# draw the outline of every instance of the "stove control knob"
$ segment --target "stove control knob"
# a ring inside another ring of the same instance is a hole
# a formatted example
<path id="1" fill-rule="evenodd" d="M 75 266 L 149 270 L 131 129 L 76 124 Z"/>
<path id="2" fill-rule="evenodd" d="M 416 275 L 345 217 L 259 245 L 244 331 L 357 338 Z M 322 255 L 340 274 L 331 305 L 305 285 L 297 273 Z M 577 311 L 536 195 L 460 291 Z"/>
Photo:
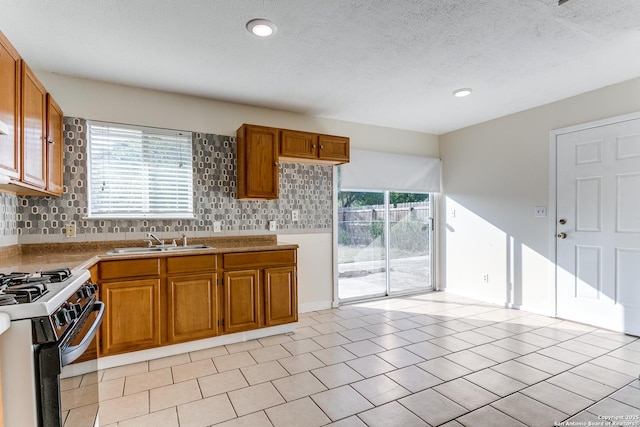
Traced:
<path id="1" fill-rule="evenodd" d="M 79 304 L 71 304 L 70 309 L 70 314 L 72 319 L 75 319 L 79 317 L 82 311 L 82 306 Z"/>
<path id="2" fill-rule="evenodd" d="M 79 299 L 86 298 L 87 296 L 86 292 L 84 288 L 84 287 L 78 290 L 76 294 Z"/>
<path id="3" fill-rule="evenodd" d="M 87 287 L 91 295 L 97 293 L 98 288 L 96 284 L 90 283 L 87 286 L 86 284 L 86 289 Z"/>
<path id="4" fill-rule="evenodd" d="M 60 327 L 66 325 L 71 319 L 68 310 L 64 308 L 61 308 L 60 310 L 55 313 L 55 317 L 57 325 Z"/>

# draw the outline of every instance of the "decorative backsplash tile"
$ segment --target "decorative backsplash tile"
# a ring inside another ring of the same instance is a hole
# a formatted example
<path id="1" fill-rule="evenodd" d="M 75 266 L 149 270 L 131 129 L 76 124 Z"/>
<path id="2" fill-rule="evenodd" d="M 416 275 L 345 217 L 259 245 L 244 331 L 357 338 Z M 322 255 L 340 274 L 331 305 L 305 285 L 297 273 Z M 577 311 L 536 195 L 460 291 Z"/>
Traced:
<path id="1" fill-rule="evenodd" d="M 62 234 L 66 224 L 75 223 L 77 234 L 100 235 L 107 233 L 186 232 L 204 234 L 213 232 L 213 221 L 221 221 L 223 233 L 229 235 L 246 233 L 255 234 L 266 232 L 269 220 L 276 220 L 279 232 L 289 232 L 332 231 L 332 182 L 333 174 L 331 166 L 284 163 L 280 164 L 280 196 L 279 200 L 259 201 L 236 200 L 236 150 L 235 137 L 198 133 L 194 133 L 193 143 L 194 195 L 194 219 L 142 219 L 138 220 L 126 219 L 109 220 L 101 219 L 87 219 L 87 202 L 86 119 L 64 117 L 65 148 L 64 159 L 64 194 L 60 197 L 15 196 L 1 193 L 2 209 L 0 213 L 0 234 L 16 234 L 24 236 Z M 299 210 L 299 220 L 294 222 L 289 221 L 292 209 Z"/>
<path id="2" fill-rule="evenodd" d="M 4 193 L 0 193 L 0 236 L 3 237 L 14 236 L 18 234 L 17 220 L 18 204 L 18 199 L 15 195 Z"/>

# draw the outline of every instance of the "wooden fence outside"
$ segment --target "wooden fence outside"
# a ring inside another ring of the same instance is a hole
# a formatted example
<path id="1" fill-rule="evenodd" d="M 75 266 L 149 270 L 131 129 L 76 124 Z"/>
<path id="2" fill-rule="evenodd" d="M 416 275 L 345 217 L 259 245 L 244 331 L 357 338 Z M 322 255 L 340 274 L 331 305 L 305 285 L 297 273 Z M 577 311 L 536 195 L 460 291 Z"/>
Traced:
<path id="1" fill-rule="evenodd" d="M 391 242 L 393 246 L 411 250 L 427 247 L 431 217 L 429 201 L 421 202 L 402 203 L 390 208 L 389 212 L 391 228 Z M 384 233 L 385 212 L 384 205 L 374 205 L 356 207 L 338 208 L 338 219 L 339 244 L 354 246 L 367 246 L 373 243 L 377 238 L 381 238 Z"/>

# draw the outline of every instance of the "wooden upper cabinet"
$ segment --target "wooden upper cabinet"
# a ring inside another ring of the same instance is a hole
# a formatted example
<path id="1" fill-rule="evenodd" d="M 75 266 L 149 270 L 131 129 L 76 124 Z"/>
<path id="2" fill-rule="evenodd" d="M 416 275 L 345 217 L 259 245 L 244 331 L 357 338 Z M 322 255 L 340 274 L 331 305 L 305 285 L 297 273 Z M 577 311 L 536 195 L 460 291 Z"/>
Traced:
<path id="1" fill-rule="evenodd" d="M 0 120 L 9 132 L 5 135 L 0 135 L 0 173 L 16 179 L 20 179 L 20 83 L 21 71 L 20 67 L 21 61 L 18 53 L 0 31 Z"/>
<path id="2" fill-rule="evenodd" d="M 47 145 L 45 136 L 46 110 L 46 90 L 23 60 L 22 65 L 22 91 L 21 95 L 22 105 L 21 111 L 22 133 L 22 166 L 21 181 L 42 189 L 46 189 L 46 161 Z"/>
<path id="3" fill-rule="evenodd" d="M 278 162 L 279 130 L 274 128 L 244 124 L 237 130 L 237 190 L 239 199 L 277 199 L 279 191 Z"/>
<path id="4" fill-rule="evenodd" d="M 332 162 L 336 164 L 348 163 L 350 157 L 349 138 L 345 137 L 325 135 L 319 135 L 319 159 Z"/>
<path id="5" fill-rule="evenodd" d="M 326 135 L 283 129 L 281 130 L 280 145 L 280 160 L 297 162 L 336 165 L 349 162 L 349 138 L 345 137 Z"/>
<path id="6" fill-rule="evenodd" d="M 349 162 L 349 138 L 344 137 L 318 134 L 307 132 L 244 124 L 237 131 L 237 189 L 239 199 L 277 199 L 279 187 L 278 177 L 279 169 L 279 160 L 303 163 L 337 165 Z"/>
<path id="7" fill-rule="evenodd" d="M 280 155 L 281 159 L 318 159 L 318 135 L 312 133 L 288 130 L 281 130 L 280 147 Z"/>
<path id="8" fill-rule="evenodd" d="M 60 108 L 47 92 L 31 70 L 5 36 L 0 31 L 0 120 L 5 134 L 0 134 L 0 174 L 11 177 L 10 183 L 1 187 L 19 195 L 50 195 L 61 196 L 63 188 L 63 114 Z"/>
<path id="9" fill-rule="evenodd" d="M 47 191 L 58 196 L 62 195 L 63 191 L 63 147 L 64 143 L 63 130 L 63 115 L 62 111 L 50 94 L 47 94 L 47 130 L 46 134 L 47 148 Z"/>

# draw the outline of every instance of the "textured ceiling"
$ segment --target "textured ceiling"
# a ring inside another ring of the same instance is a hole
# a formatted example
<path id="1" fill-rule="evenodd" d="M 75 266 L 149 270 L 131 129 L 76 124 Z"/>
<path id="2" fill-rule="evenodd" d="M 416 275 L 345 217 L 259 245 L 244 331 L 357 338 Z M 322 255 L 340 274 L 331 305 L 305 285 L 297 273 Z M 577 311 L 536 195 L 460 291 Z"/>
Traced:
<path id="1" fill-rule="evenodd" d="M 295 112 L 348 121 L 439 134 L 640 76 L 640 0 L 571 0 L 559 7 L 557 0 L 104 0 L 0 0 L 0 28 L 34 69 Z M 258 39 L 247 32 L 244 25 L 252 18 L 267 18 L 278 24 L 278 33 L 270 39 Z M 459 87 L 473 87 L 473 95 L 457 99 L 450 94 Z"/>

